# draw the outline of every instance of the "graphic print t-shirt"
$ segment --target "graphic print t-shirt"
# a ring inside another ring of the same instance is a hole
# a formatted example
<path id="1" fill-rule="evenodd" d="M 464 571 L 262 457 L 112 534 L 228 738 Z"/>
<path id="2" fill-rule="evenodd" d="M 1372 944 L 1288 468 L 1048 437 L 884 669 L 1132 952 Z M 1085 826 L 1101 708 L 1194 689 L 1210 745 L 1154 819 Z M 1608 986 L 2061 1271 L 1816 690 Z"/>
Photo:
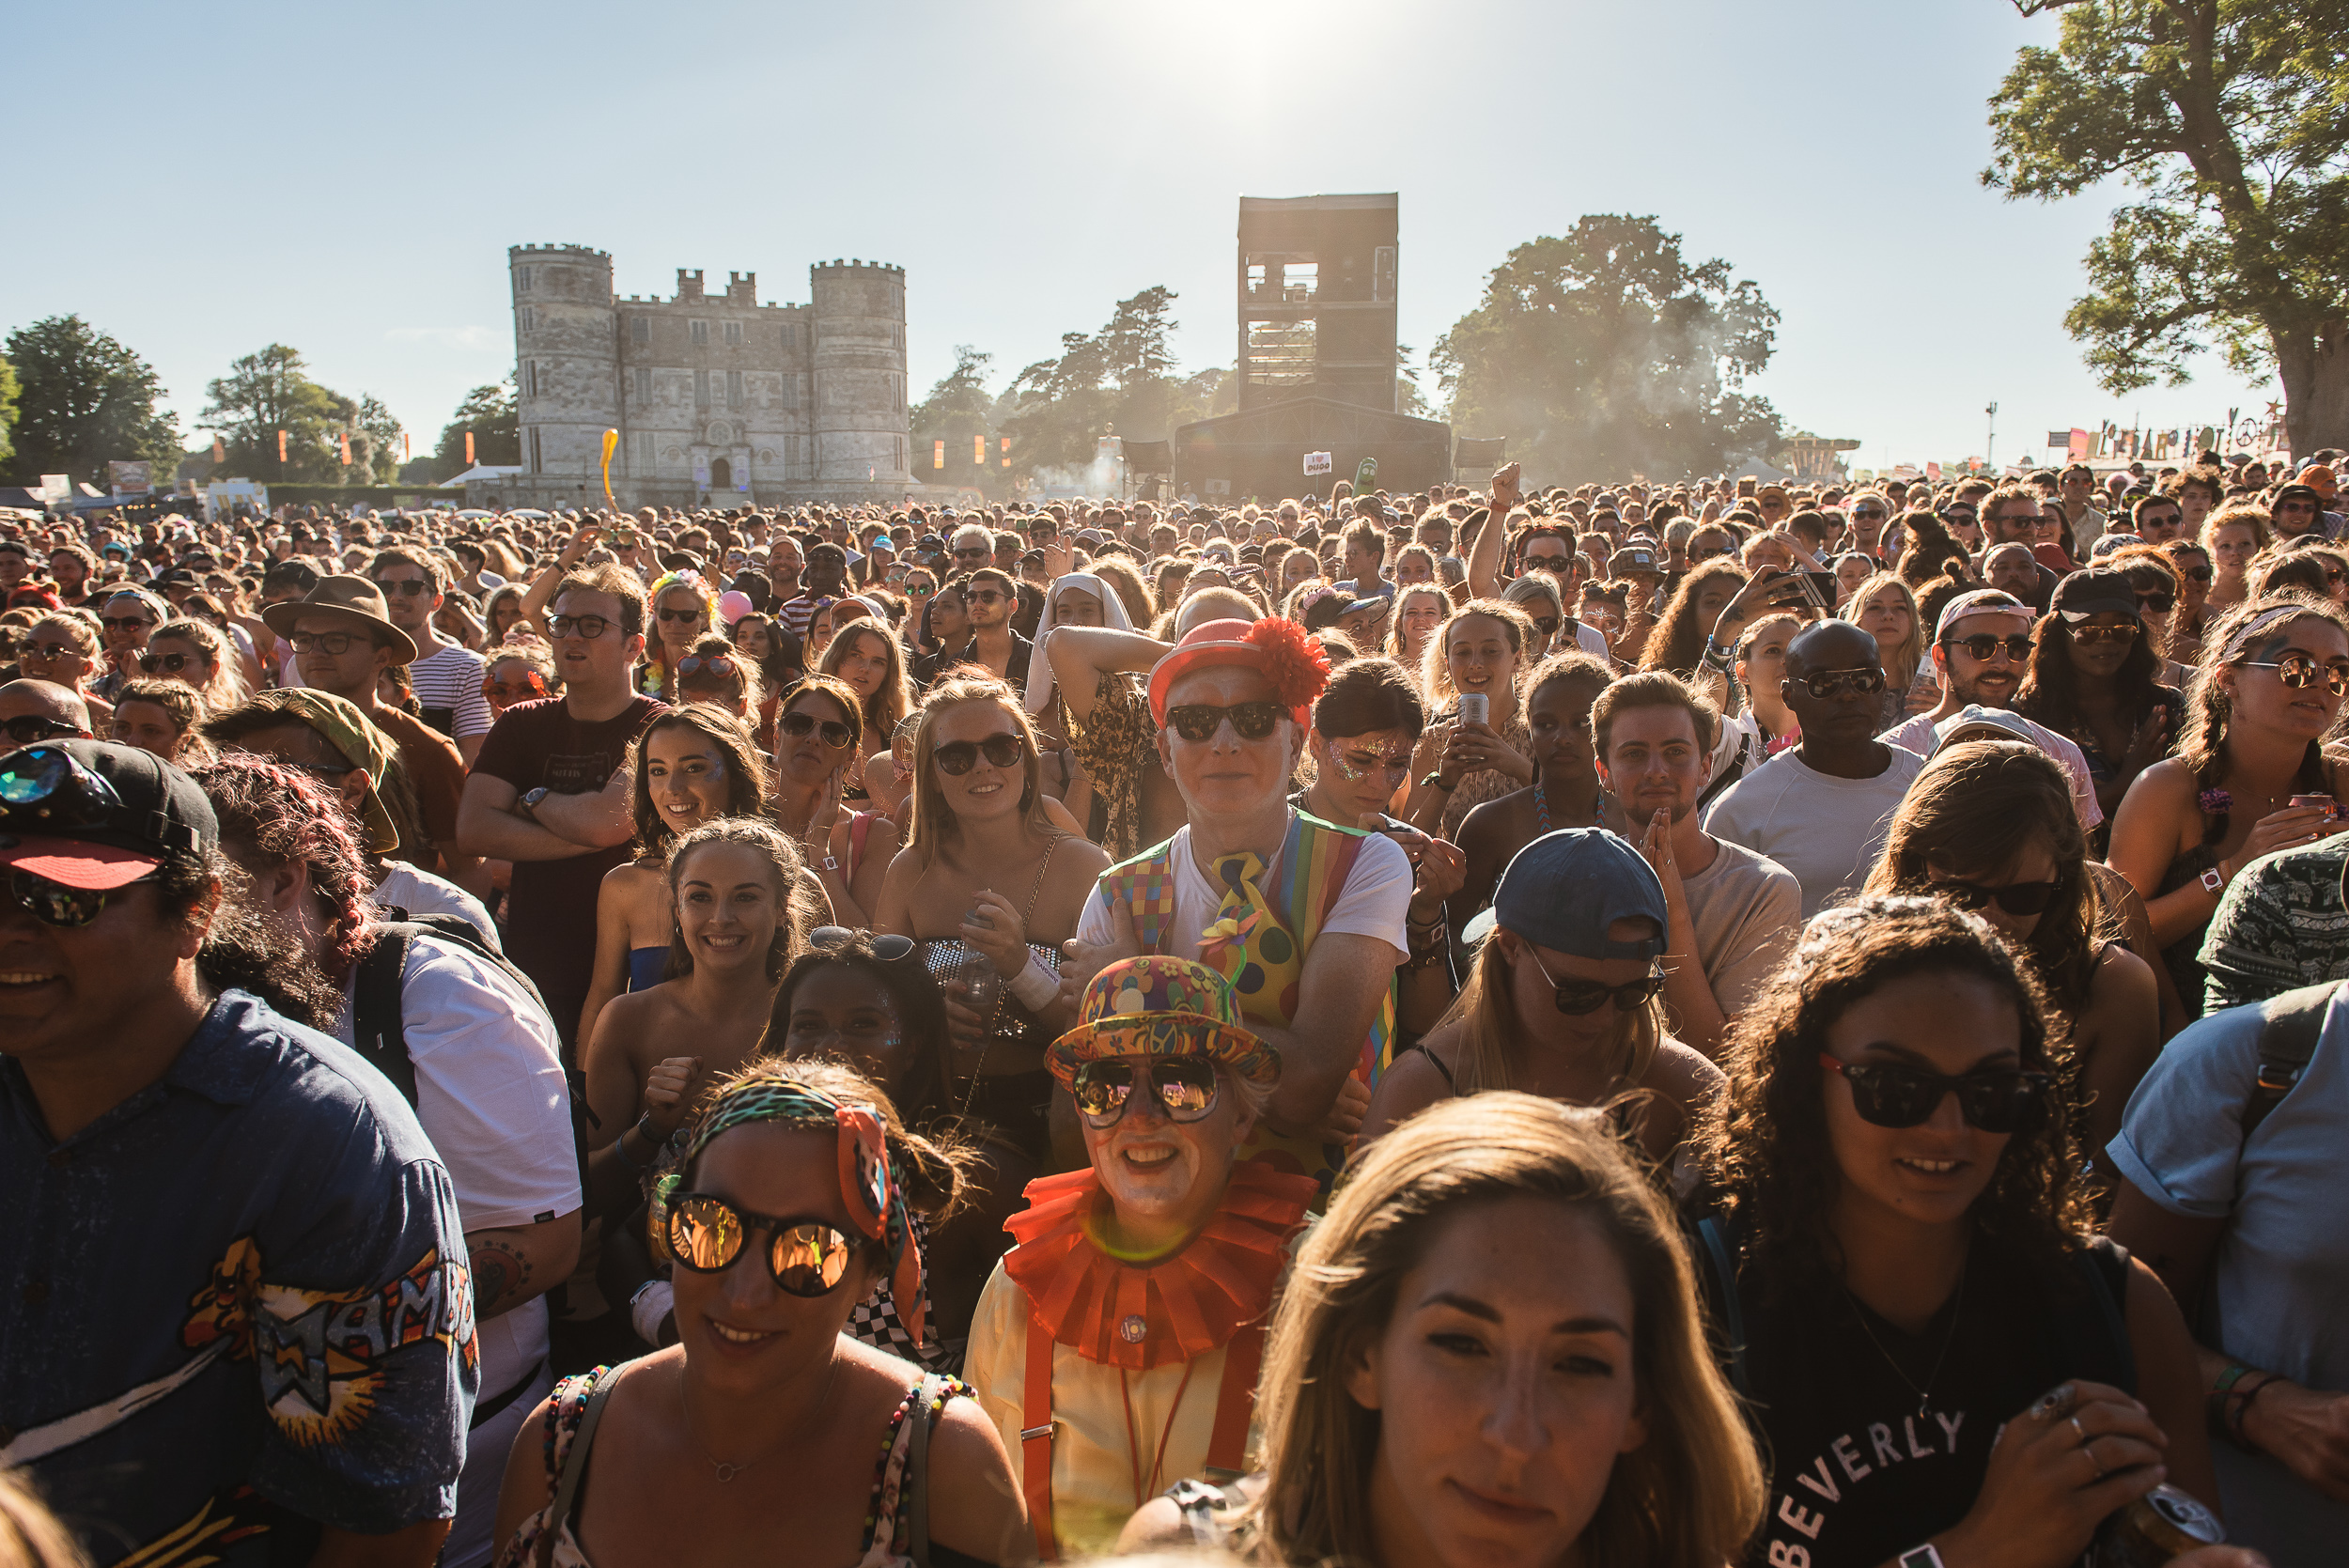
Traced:
<path id="1" fill-rule="evenodd" d="M 627 845 L 552 861 L 515 862 L 510 885 L 507 955 L 537 984 L 567 1045 L 571 1047 L 592 972 L 598 897 L 603 875 L 628 858 Z M 562 697 L 515 705 L 501 715 L 485 742 L 474 771 L 505 780 L 521 795 L 541 786 L 557 795 L 599 792 L 624 760 L 627 747 L 666 706 L 641 694 L 614 718 L 591 722 L 575 719 Z"/>

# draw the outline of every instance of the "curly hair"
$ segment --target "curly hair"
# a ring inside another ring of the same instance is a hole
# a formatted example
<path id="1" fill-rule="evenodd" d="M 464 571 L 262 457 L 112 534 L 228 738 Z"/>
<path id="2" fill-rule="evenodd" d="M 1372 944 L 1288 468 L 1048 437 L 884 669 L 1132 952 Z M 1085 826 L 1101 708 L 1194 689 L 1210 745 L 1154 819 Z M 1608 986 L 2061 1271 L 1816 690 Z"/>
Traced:
<path id="1" fill-rule="evenodd" d="M 651 739 L 656 734 L 674 729 L 691 730 L 708 740 L 724 760 L 727 790 L 723 816 L 754 816 L 761 814 L 768 785 L 766 768 L 754 737 L 740 718 L 706 703 L 691 703 L 663 712 L 649 722 L 629 748 L 623 766 L 631 774 L 630 809 L 635 833 L 631 850 L 637 858 L 663 857 L 677 833 L 652 800 L 648 771 Z"/>
<path id="2" fill-rule="evenodd" d="M 2225 686 L 2215 677 L 2220 669 L 2246 657 L 2252 628 L 2275 633 L 2310 617 L 2325 621 L 2349 634 L 2349 619 L 2331 600 L 2303 589 L 2289 589 L 2268 597 L 2248 598 L 2213 620 L 2205 630 L 2202 659 L 2187 686 L 2185 718 L 2172 753 L 2194 772 L 2198 793 L 2215 791 L 2225 775 L 2232 701 Z M 2296 793 L 2330 793 L 2321 738 L 2310 739 L 2292 789 Z M 2205 812 L 2204 845 L 2218 845 L 2227 835 L 2231 812 Z M 2269 616 L 2269 611 L 2293 610 L 2298 613 Z"/>
<path id="3" fill-rule="evenodd" d="M 303 862 L 329 935 L 317 963 L 329 979 L 340 985 L 367 945 L 367 932 L 375 918 L 372 885 L 355 824 L 339 798 L 300 771 L 252 753 L 229 753 L 190 773 L 213 805 L 223 844 L 238 846 L 238 861 L 257 861 L 273 868 Z"/>
<path id="4" fill-rule="evenodd" d="M 169 717 L 178 735 L 185 737 L 206 714 L 204 700 L 196 689 L 183 682 L 154 678 L 140 678 L 126 682 L 116 694 L 114 702 L 117 708 L 125 703 L 141 702 L 159 707 Z"/>
<path id="5" fill-rule="evenodd" d="M 191 925 L 208 918 L 196 959 L 198 976 L 213 989 L 239 988 L 257 996 L 283 1017 L 322 1031 L 332 1029 L 345 1002 L 341 987 L 311 961 L 298 939 L 276 922 L 268 920 L 243 896 L 216 896 L 232 888 L 241 893 L 248 880 L 241 870 L 215 848 L 195 855 L 175 854 L 164 859 L 155 876 L 160 909 L 166 921 Z"/>
<path id="6" fill-rule="evenodd" d="M 1701 668 L 1703 648 L 1713 630 L 1711 624 L 1701 624 L 1699 603 L 1709 589 L 1733 582 L 1732 595 L 1747 583 L 1750 575 L 1739 566 L 1726 558 L 1709 561 L 1690 570 L 1682 581 L 1664 613 L 1649 634 L 1639 662 L 1641 670 L 1663 670 L 1688 676 Z"/>
<path id="7" fill-rule="evenodd" d="M 1892 982 L 1919 975 L 1974 978 L 1990 986 L 2016 1011 L 2022 1066 L 2053 1074 L 2061 1104 L 2075 1100 L 2076 1065 L 2063 1032 L 2051 1027 L 2048 1001 L 2040 982 L 1981 918 L 1932 898 L 1868 896 L 1812 916 L 1788 960 L 1733 1025 L 1720 1061 L 1729 1081 L 1704 1115 L 1700 1142 L 1723 1209 L 1741 1221 L 1746 1256 L 1763 1281 L 1765 1299 L 1779 1300 L 1804 1280 L 1843 1277 L 1844 1261 L 1828 1219 L 1840 1177 L 1827 1122 L 1820 1056 L 1829 1031 L 1847 1010 Z M 1980 1232 L 2045 1257 L 2075 1250 L 2093 1228 L 2067 1114 L 2054 1114 L 2036 1128 L 2010 1136 L 1971 1217 Z"/>

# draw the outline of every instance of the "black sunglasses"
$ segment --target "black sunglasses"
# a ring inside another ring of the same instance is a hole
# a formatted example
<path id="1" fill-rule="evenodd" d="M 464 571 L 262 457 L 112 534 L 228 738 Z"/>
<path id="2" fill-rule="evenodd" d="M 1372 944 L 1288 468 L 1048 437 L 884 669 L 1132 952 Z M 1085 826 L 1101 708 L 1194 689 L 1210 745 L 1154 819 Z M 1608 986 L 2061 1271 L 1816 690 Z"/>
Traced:
<path id="1" fill-rule="evenodd" d="M 9 867 L 8 890 L 12 900 L 39 923 L 53 927 L 74 928 L 88 925 L 100 916 L 113 893 L 153 879 L 151 874 L 112 890 L 83 890 L 38 875 L 21 867 Z"/>
<path id="2" fill-rule="evenodd" d="M 664 623 L 696 623 L 706 618 L 706 613 L 700 606 L 680 610 L 663 607 L 657 612 L 658 619 Z"/>
<path id="3" fill-rule="evenodd" d="M 1107 1060 L 1081 1063 L 1073 1076 L 1072 1095 L 1079 1112 L 1097 1130 L 1115 1125 L 1125 1113 L 1137 1082 L 1153 1085 L 1169 1120 L 1186 1124 L 1203 1119 L 1213 1110 L 1219 1094 L 1214 1063 L 1197 1056 L 1156 1059 L 1139 1070 L 1130 1060 Z"/>
<path id="4" fill-rule="evenodd" d="M 1186 741 L 1202 742 L 1213 739 L 1227 716 L 1241 739 L 1254 742 L 1269 737 L 1286 712 L 1279 704 L 1262 699 L 1223 706 L 1202 704 L 1183 705 L 1166 709 L 1166 725 Z"/>
<path id="5" fill-rule="evenodd" d="M 153 619 L 145 616 L 128 617 L 108 617 L 101 616 L 99 625 L 108 631 L 131 632 L 141 627 L 149 627 L 157 624 Z"/>
<path id="6" fill-rule="evenodd" d="M 1798 683 L 1815 699 L 1828 700 L 1850 691 L 1864 696 L 1881 692 L 1887 683 L 1881 667 L 1864 669 L 1817 672 L 1801 676 Z"/>
<path id="7" fill-rule="evenodd" d="M 141 656 L 137 662 L 143 673 L 152 675 L 160 671 L 177 674 L 193 661 L 193 656 L 180 653 L 159 655 L 148 653 Z"/>
<path id="8" fill-rule="evenodd" d="M 940 770 L 951 776 L 962 776 L 971 772 L 982 753 L 990 766 L 1006 769 L 1019 763 L 1025 754 L 1025 749 L 1017 734 L 996 734 L 979 741 L 957 741 L 937 747 L 933 754 Z"/>
<path id="9" fill-rule="evenodd" d="M 388 595 L 396 595 L 401 597 L 418 597 L 433 591 L 433 584 L 428 582 L 413 580 L 397 581 L 377 580 L 377 587 Z"/>
<path id="10" fill-rule="evenodd" d="M 0 732 L 18 746 L 28 746 L 47 739 L 80 736 L 80 730 L 73 725 L 38 714 L 22 714 L 0 722 Z"/>
<path id="11" fill-rule="evenodd" d="M 1542 616 L 1533 618 L 1532 625 L 1545 637 L 1555 637 L 1562 624 L 1559 616 Z"/>
<path id="12" fill-rule="evenodd" d="M 2140 610 L 2151 610 L 2156 613 L 2169 613 L 2174 609 L 2176 601 L 2175 596 L 2168 592 L 2156 591 L 2139 591 L 2137 595 Z"/>
<path id="13" fill-rule="evenodd" d="M 2179 568 L 2184 576 L 2197 582 L 2207 584 L 2214 581 L 2214 569 L 2209 564 L 2198 567 L 2189 566 Z"/>
<path id="14" fill-rule="evenodd" d="M 972 590 L 967 593 L 965 597 L 967 603 L 988 606 L 1005 600 L 1009 597 L 1000 591 L 991 588 Z"/>
<path id="15" fill-rule="evenodd" d="M 1610 1004 L 1626 1011 L 1641 1007 L 1662 991 L 1667 978 L 1658 970 L 1652 970 L 1647 976 L 1614 986 L 1587 979 L 1570 978 L 1563 982 L 1555 979 L 1530 947 L 1525 950 L 1545 980 L 1552 986 L 1556 1006 L 1563 1015 L 1583 1017 Z"/>
<path id="16" fill-rule="evenodd" d="M 2019 633 L 2001 638 L 1992 634 L 1983 633 L 1961 638 L 1955 637 L 1945 639 L 1945 646 L 1962 648 L 1978 661 L 1986 662 L 2002 650 L 2015 663 L 2027 662 L 2032 655 L 2033 644 L 2030 637 Z"/>
<path id="17" fill-rule="evenodd" d="M 1989 1070 L 1951 1077 L 1898 1063 L 1849 1063 L 1823 1051 L 1818 1054 L 1820 1065 L 1843 1077 L 1851 1089 L 1855 1110 L 1864 1122 L 1892 1129 L 1918 1126 L 1931 1118 L 1945 1094 L 1956 1094 L 1965 1123 L 1983 1132 L 2008 1134 L 2037 1129 L 2046 1120 L 2051 1079 L 2046 1073 L 2014 1070 Z"/>
<path id="18" fill-rule="evenodd" d="M 770 1238 L 766 1256 L 772 1281 L 786 1294 L 805 1298 L 821 1297 L 837 1288 L 847 1275 L 849 1262 L 863 1243 L 822 1220 L 811 1218 L 776 1218 L 743 1209 L 726 1200 L 707 1194 L 686 1193 L 672 1199 L 667 1219 L 668 1245 L 677 1264 L 696 1273 L 723 1273 L 738 1260 L 752 1233 L 765 1231 Z"/>
<path id="19" fill-rule="evenodd" d="M 2002 911 L 2020 917 L 2045 913 L 2061 887 L 2060 881 L 2022 882 L 1995 887 L 1958 879 L 1937 879 L 1929 884 L 1932 893 L 1963 909 L 1976 912 L 1994 901 Z"/>
<path id="20" fill-rule="evenodd" d="M 802 712 L 791 712 L 782 716 L 778 723 L 785 734 L 796 738 L 802 738 L 813 733 L 819 734 L 823 743 L 836 750 L 848 748 L 853 738 L 853 733 L 846 723 L 838 721 L 819 721 L 812 715 Z"/>

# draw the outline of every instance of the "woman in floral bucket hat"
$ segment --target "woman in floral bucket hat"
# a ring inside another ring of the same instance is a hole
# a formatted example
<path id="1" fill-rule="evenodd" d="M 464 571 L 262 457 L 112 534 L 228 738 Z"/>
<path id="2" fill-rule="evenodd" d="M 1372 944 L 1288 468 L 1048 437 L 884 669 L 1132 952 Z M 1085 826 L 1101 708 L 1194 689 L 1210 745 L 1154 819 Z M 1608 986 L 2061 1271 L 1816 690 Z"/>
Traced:
<path id="1" fill-rule="evenodd" d="M 1077 1103 L 1090 1167 L 1029 1184 L 1030 1209 L 1006 1223 L 1019 1243 L 999 1264 L 975 1311 L 965 1372 L 1014 1456 L 1041 1556 L 1106 1550 L 1138 1507 L 1181 1479 L 1244 1470 L 1254 1391 L 1271 1305 L 1318 1188 L 1313 1178 L 1235 1158 L 1279 1079 L 1279 1054 L 1243 1027 L 1236 993 L 1220 973 L 1191 960 L 1152 955 L 1109 964 L 1082 990 L 1079 1024 L 1050 1047 L 1046 1064 Z"/>

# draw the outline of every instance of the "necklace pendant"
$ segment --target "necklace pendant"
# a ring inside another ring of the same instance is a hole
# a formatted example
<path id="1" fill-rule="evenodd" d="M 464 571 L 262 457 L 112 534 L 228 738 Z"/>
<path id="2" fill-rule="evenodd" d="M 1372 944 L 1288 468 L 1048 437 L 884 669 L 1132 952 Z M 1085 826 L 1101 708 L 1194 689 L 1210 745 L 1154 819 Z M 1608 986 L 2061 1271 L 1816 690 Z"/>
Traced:
<path id="1" fill-rule="evenodd" d="M 729 1483 L 744 1467 L 736 1464 L 712 1461 L 716 1481 L 722 1483 Z"/>

